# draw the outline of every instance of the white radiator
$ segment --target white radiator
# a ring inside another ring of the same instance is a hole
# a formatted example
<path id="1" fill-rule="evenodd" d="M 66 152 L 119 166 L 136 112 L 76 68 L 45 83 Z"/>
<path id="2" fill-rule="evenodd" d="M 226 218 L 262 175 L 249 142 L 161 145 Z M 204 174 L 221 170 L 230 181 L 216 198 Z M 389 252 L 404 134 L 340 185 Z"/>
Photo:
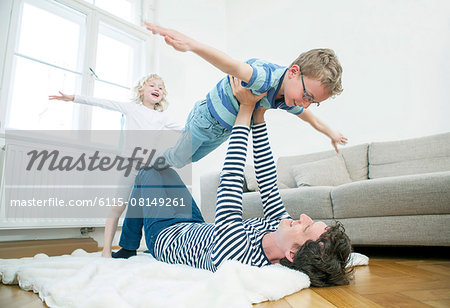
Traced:
<path id="1" fill-rule="evenodd" d="M 37 199 L 46 194 L 53 189 L 52 185 L 48 185 L 48 176 L 63 176 L 62 174 L 58 174 L 42 171 L 29 172 L 26 179 L 15 178 L 14 182 L 34 183 L 36 185 L 26 185 L 19 187 L 17 191 L 12 191 L 6 187 L 10 188 L 16 185 L 6 186 L 5 179 L 6 169 L 5 163 L 14 164 L 7 167 L 17 170 L 25 170 L 24 158 L 30 149 L 39 149 L 39 146 L 29 141 L 18 140 L 12 142 L 8 139 L 8 144 L 2 147 L 0 153 L 1 196 L 0 213 L 0 229 L 21 229 L 81 227 L 88 227 L 105 226 L 105 218 L 66 218 L 47 216 L 44 218 L 24 218 L 24 211 L 27 211 L 26 216 L 30 217 L 30 210 L 33 217 L 33 211 L 38 211 L 40 208 L 13 207 L 8 207 L 6 200 L 19 198 L 23 199 L 33 197 Z M 81 189 L 77 188 L 77 198 L 82 199 L 87 199 L 92 198 L 94 191 L 87 189 Z M 74 188 L 69 186 L 65 188 L 58 187 L 58 193 L 63 196 L 69 194 Z M 73 147 L 69 154 L 72 154 L 75 158 L 80 152 L 79 147 Z M 24 177 L 23 173 L 19 172 L 13 176 Z"/>
<path id="2" fill-rule="evenodd" d="M 181 131 L 164 131 L 164 136 L 158 131 L 118 131 L 7 131 L 3 141 L 4 148 L 0 153 L 1 196 L 0 213 L 0 229 L 18 229 L 104 226 L 106 218 L 113 205 L 126 205 L 136 174 L 136 161 L 150 162 L 153 154 L 174 145 L 180 137 Z M 45 150 L 49 153 L 55 150 L 58 154 L 54 165 L 51 158 L 42 163 L 42 170 L 35 167 L 40 164 L 40 158 L 30 169 L 26 170 L 32 160 L 30 152 L 40 153 Z M 61 207 L 50 204 L 51 199 L 61 201 L 91 201 L 95 206 L 67 206 Z M 88 168 L 90 158 L 98 154 L 98 161 L 109 158 L 112 163 L 104 163 L 111 168 L 97 168 Z M 190 165 L 176 171 L 188 186 L 192 180 L 192 171 Z M 23 203 L 14 202 L 32 200 L 48 201 L 47 205 L 31 207 Z M 64 166 L 77 166 L 66 161 L 77 162 L 82 157 L 86 157 L 84 167 L 68 170 Z M 50 170 L 52 166 L 61 167 Z M 69 158 L 63 163 L 65 157 Z"/>

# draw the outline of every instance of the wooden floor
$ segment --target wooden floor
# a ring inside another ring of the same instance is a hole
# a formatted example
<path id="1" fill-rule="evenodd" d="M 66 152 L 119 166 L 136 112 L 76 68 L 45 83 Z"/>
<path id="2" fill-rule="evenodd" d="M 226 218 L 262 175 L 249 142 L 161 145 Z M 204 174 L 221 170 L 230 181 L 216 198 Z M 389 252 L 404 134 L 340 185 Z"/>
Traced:
<path id="1" fill-rule="evenodd" d="M 372 248 L 361 248 L 355 250 L 367 254 L 370 258 L 370 265 L 356 268 L 354 282 L 348 286 L 321 288 L 312 288 L 303 290 L 275 302 L 265 302 L 253 306 L 259 308 L 280 308 L 303 307 L 364 307 L 450 307 L 450 260 L 449 249 L 412 248 L 392 249 Z M 21 307 L 31 308 L 38 307 L 46 307 L 35 293 L 23 291 L 16 286 L 7 286 L 0 284 L 0 307 L 6 307 L 10 308 Z"/>

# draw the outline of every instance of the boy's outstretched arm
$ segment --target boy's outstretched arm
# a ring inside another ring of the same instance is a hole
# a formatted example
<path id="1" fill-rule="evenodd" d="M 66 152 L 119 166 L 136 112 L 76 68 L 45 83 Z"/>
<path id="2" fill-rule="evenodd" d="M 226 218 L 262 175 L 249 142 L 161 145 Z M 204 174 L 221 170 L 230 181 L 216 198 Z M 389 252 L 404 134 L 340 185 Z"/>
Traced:
<path id="1" fill-rule="evenodd" d="M 338 144 L 344 145 L 347 144 L 348 140 L 347 138 L 343 136 L 340 132 L 335 131 L 317 117 L 310 111 L 308 109 L 304 109 L 304 110 L 298 117 L 307 122 L 312 126 L 318 131 L 328 136 L 331 140 L 332 145 L 335 149 L 337 153 L 339 153 Z"/>
<path id="2" fill-rule="evenodd" d="M 191 51 L 195 53 L 225 73 L 236 77 L 246 82 L 249 82 L 253 73 L 252 67 L 246 63 L 238 61 L 226 54 L 212 47 L 197 41 L 181 33 L 174 30 L 155 25 L 151 23 L 144 23 L 144 24 L 148 30 L 152 31 L 153 34 L 158 34 L 164 37 L 166 43 L 178 51 L 184 52 Z"/>

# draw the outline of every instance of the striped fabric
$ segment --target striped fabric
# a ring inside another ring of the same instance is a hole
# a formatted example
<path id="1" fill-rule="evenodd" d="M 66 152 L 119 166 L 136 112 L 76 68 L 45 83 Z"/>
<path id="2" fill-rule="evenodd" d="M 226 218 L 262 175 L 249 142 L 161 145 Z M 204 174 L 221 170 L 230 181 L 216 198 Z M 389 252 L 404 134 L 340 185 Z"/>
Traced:
<path id="1" fill-rule="evenodd" d="M 248 138 L 250 129 L 245 126 L 234 126 L 232 132 L 218 190 L 218 195 L 215 224 L 199 223 L 180 223 L 167 228 L 160 233 L 155 243 L 154 252 L 157 259 L 166 262 L 176 264 L 184 264 L 199 268 L 215 271 L 226 259 L 236 260 L 242 263 L 261 267 L 271 264 L 265 255 L 262 248 L 262 239 L 265 233 L 276 231 L 281 219 L 290 218 L 283 205 L 276 184 L 276 171 L 269 143 L 265 123 L 252 127 L 253 133 L 255 168 L 258 184 L 260 188 L 265 217 L 242 220 L 242 191 L 244 179 L 243 172 L 246 157 Z"/>
<path id="2" fill-rule="evenodd" d="M 246 62 L 252 66 L 253 72 L 251 79 L 248 83 L 242 82 L 242 85 L 250 89 L 256 94 L 269 93 L 257 103 L 256 108 L 262 107 L 270 109 L 283 109 L 295 115 L 299 115 L 303 112 L 303 108 L 296 106 L 290 107 L 285 104 L 284 100 L 275 100 L 281 86 L 287 68 L 259 59 L 251 59 Z M 231 131 L 233 125 L 235 121 L 239 108 L 239 104 L 232 92 L 228 75 L 220 81 L 207 95 L 207 102 L 210 113 L 223 127 Z"/>

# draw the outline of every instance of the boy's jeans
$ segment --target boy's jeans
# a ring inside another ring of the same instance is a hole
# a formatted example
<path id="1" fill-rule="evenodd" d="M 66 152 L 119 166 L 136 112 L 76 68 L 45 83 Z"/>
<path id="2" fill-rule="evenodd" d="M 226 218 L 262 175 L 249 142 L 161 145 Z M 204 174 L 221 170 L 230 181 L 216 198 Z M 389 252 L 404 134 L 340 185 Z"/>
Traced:
<path id="1" fill-rule="evenodd" d="M 188 164 L 199 160 L 215 149 L 228 139 L 231 133 L 231 132 L 220 125 L 218 121 L 211 116 L 206 101 L 200 101 L 195 104 L 193 109 L 188 116 L 184 130 L 182 135 L 174 146 L 164 151 L 163 155 L 169 165 L 179 168 L 181 168 Z"/>
<path id="2" fill-rule="evenodd" d="M 159 233 L 166 228 L 172 225 L 183 222 L 188 222 L 205 223 L 201 213 L 190 193 L 182 181 L 177 172 L 170 168 L 160 171 L 154 169 L 145 168 L 140 170 L 136 177 L 135 184 L 130 197 L 120 239 L 119 246 L 129 250 L 136 250 L 139 248 L 142 235 L 142 228 L 144 227 L 146 245 L 152 256 L 154 252 L 154 244 Z M 192 206 L 192 210 L 186 216 L 186 211 L 181 213 L 177 212 L 176 207 L 167 208 L 150 206 L 139 206 L 140 200 L 147 203 L 154 199 L 159 201 L 160 197 L 166 200 L 171 200 L 184 198 L 184 203 Z M 131 206 L 133 197 L 135 206 Z"/>

